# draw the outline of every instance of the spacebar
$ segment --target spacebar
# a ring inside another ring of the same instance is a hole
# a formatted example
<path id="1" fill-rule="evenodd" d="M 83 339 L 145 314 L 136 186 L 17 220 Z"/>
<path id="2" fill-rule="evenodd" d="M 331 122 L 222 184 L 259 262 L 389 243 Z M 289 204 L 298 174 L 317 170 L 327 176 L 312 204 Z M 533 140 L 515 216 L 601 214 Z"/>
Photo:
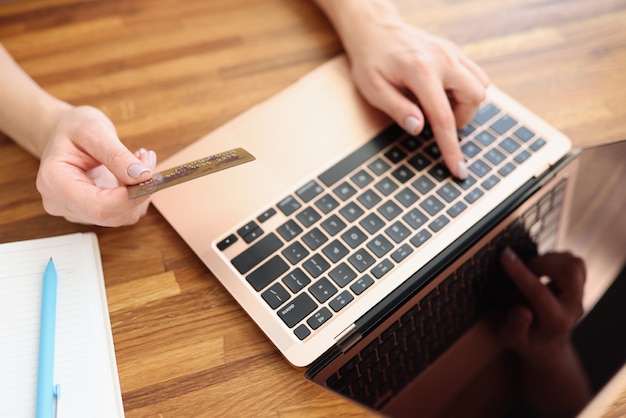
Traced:
<path id="1" fill-rule="evenodd" d="M 247 249 L 230 261 L 241 274 L 245 274 L 284 245 L 282 242 L 274 233 L 270 233 L 258 242 Z"/>
<path id="2" fill-rule="evenodd" d="M 401 136 L 403 132 L 401 128 L 397 125 L 393 124 L 374 138 L 357 149 L 345 158 L 320 175 L 319 178 L 327 187 L 330 187 L 341 179 L 343 179 L 346 175 L 383 149 L 391 142 Z"/>

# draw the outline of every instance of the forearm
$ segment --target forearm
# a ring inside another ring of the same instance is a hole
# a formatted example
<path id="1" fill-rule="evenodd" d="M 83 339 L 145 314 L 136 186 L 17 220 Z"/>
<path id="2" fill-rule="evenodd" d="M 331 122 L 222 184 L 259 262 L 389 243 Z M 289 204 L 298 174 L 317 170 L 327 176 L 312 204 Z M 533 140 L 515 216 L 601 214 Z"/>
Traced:
<path id="1" fill-rule="evenodd" d="M 388 0 L 313 0 L 329 19 L 348 53 L 352 50 L 364 45 L 362 37 L 372 25 L 394 25 L 400 18 L 395 4 Z"/>
<path id="2" fill-rule="evenodd" d="M 576 416 L 591 398 L 591 391 L 587 378 L 573 346 L 567 345 L 563 353 L 545 364 L 536 364 L 529 362 L 522 366 L 522 390 L 526 399 L 538 416 L 555 418 Z"/>
<path id="3" fill-rule="evenodd" d="M 69 105 L 53 97 L 38 86 L 19 66 L 1 44 L 0 47 L 0 130 L 16 141 L 20 145 L 35 156 L 40 157 L 50 133 L 54 128 L 61 112 L 70 106 Z"/>

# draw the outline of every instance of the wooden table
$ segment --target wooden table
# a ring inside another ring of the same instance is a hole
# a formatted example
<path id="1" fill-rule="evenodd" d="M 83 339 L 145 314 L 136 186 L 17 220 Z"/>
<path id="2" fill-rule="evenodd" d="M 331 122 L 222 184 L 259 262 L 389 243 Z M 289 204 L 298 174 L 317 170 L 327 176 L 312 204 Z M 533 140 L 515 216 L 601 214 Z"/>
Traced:
<path id="1" fill-rule="evenodd" d="M 304 0 L 138 0 L 100 1 L 78 0 L 0 1 L 0 40 L 29 74 L 49 92 L 73 104 L 91 104 L 103 110 L 116 125 L 120 136 L 130 149 L 153 148 L 162 159 L 282 89 L 343 50 L 331 26 L 313 4 Z M 34 180 L 39 163 L 5 136 L 0 136 L 0 243 L 81 231 L 95 231 L 99 238 L 126 417 L 271 416 L 363 416 L 369 413 L 303 380 L 303 372 L 289 366 L 224 289 L 153 207 L 136 226 L 111 229 L 72 224 L 44 213 Z M 570 136 L 576 146 L 626 139 L 626 0 L 591 0 L 539 2 L 528 0 L 467 0 L 460 2 L 398 0 L 398 5 L 407 20 L 433 33 L 450 38 L 487 71 L 493 82 Z"/>

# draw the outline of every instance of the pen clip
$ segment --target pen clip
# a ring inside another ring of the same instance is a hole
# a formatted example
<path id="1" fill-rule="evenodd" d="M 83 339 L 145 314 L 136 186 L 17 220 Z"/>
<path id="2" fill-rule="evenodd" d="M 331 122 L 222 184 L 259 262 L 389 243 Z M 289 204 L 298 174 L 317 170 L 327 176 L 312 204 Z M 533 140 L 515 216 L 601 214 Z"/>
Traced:
<path id="1" fill-rule="evenodd" d="M 61 387 L 59 384 L 55 384 L 53 388 L 54 406 L 54 413 L 53 415 L 55 418 L 58 417 L 60 393 L 61 391 Z"/>

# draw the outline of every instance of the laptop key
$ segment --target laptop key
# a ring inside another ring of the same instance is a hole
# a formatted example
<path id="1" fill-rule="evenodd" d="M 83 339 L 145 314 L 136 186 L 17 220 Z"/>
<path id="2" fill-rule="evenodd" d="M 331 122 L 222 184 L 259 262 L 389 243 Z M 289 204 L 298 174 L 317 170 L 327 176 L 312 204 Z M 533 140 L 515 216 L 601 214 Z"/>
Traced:
<path id="1" fill-rule="evenodd" d="M 257 292 L 261 290 L 271 283 L 281 275 L 285 273 L 289 268 L 287 264 L 279 255 L 275 255 L 275 256 L 262 265 L 246 277 L 246 279 Z"/>
<path id="2" fill-rule="evenodd" d="M 322 193 L 323 189 L 316 181 L 312 180 L 295 192 L 305 203 L 307 203 L 317 196 Z"/>
<path id="3" fill-rule="evenodd" d="M 269 305 L 273 309 L 277 308 L 290 298 L 289 292 L 279 283 L 276 283 L 262 293 L 262 297 Z"/>
<path id="4" fill-rule="evenodd" d="M 526 142 L 530 140 L 534 135 L 534 133 L 527 128 L 525 127 L 519 127 L 514 133 L 515 136 L 524 142 Z"/>
<path id="5" fill-rule="evenodd" d="M 480 159 L 479 159 L 469 165 L 469 169 L 473 172 L 479 177 L 484 177 L 491 169 L 491 167 Z"/>
<path id="6" fill-rule="evenodd" d="M 406 208 L 407 208 L 413 205 L 419 198 L 416 193 L 415 193 L 411 190 L 412 189 L 406 188 L 401 191 L 395 195 L 396 200 L 397 200 Z"/>
<path id="7" fill-rule="evenodd" d="M 435 185 L 429 178 L 425 176 L 421 176 L 416 180 L 411 183 L 413 187 L 421 193 L 424 194 L 428 193 L 431 190 L 435 187 Z"/>
<path id="8" fill-rule="evenodd" d="M 341 237 L 351 248 L 355 248 L 367 239 L 367 235 L 362 232 L 357 226 L 353 226 L 341 235 Z"/>
<path id="9" fill-rule="evenodd" d="M 497 107 L 490 103 L 489 103 L 479 108 L 474 117 L 474 122 L 479 125 L 483 124 L 495 116 L 495 115 L 501 111 Z"/>
<path id="10" fill-rule="evenodd" d="M 483 131 L 479 133 L 475 137 L 482 145 L 487 146 L 489 145 L 496 140 L 496 137 L 490 133 L 486 131 Z"/>
<path id="11" fill-rule="evenodd" d="M 365 162 L 382 150 L 393 140 L 405 134 L 399 126 L 394 124 L 372 140 L 368 142 L 320 175 L 319 178 L 326 186 L 330 187 L 338 181 L 344 178 L 355 169 L 359 167 Z"/>
<path id="12" fill-rule="evenodd" d="M 407 244 L 403 244 L 403 245 L 393 252 L 391 256 L 394 261 L 398 263 L 405 259 L 409 254 L 413 252 L 413 249 Z"/>
<path id="13" fill-rule="evenodd" d="M 444 180 L 450 176 L 450 173 L 443 163 L 439 163 L 433 167 L 427 172 L 434 178 L 439 181 L 443 181 Z"/>
<path id="14" fill-rule="evenodd" d="M 217 248 L 221 250 L 222 251 L 229 247 L 231 245 L 238 240 L 237 236 L 233 234 L 230 234 L 230 235 L 221 241 L 217 243 Z"/>
<path id="15" fill-rule="evenodd" d="M 495 122 L 490 126 L 491 129 L 501 135 L 503 134 L 517 124 L 517 121 L 508 115 L 504 115 Z"/>
<path id="16" fill-rule="evenodd" d="M 305 318 L 316 309 L 318 305 L 313 300 L 308 294 L 302 293 L 290 302 L 285 305 L 278 311 L 278 315 L 285 323 L 289 328 L 293 327 Z"/>
<path id="17" fill-rule="evenodd" d="M 410 241 L 415 247 L 419 247 L 420 246 L 431 237 L 432 237 L 432 234 L 425 229 L 422 229 L 414 236 L 410 239 Z"/>
<path id="18" fill-rule="evenodd" d="M 483 196 L 484 192 L 481 190 L 477 188 L 475 188 L 465 196 L 465 200 L 469 203 L 472 203 L 479 199 L 479 198 Z"/>
<path id="19" fill-rule="evenodd" d="M 348 249 L 338 240 L 334 240 L 323 249 L 322 251 L 333 263 L 337 262 L 349 253 Z"/>
<path id="20" fill-rule="evenodd" d="M 360 272 L 364 271 L 372 265 L 375 261 L 372 255 L 364 249 L 359 249 L 357 252 L 349 257 L 348 260 L 355 269 Z"/>
<path id="21" fill-rule="evenodd" d="M 344 261 L 336 267 L 331 270 L 328 275 L 338 286 L 342 288 L 344 287 L 357 277 L 357 275 Z"/>
<path id="22" fill-rule="evenodd" d="M 423 225 L 428 219 L 422 212 L 415 208 L 412 208 L 407 214 L 402 217 L 413 229 L 417 229 Z"/>
<path id="23" fill-rule="evenodd" d="M 340 200 L 345 201 L 355 194 L 356 190 L 349 183 L 345 182 L 344 182 L 339 185 L 339 186 L 332 190 L 335 194 Z"/>
<path id="24" fill-rule="evenodd" d="M 429 228 L 434 232 L 438 232 L 440 230 L 446 225 L 449 223 L 449 219 L 444 215 L 441 215 L 434 220 L 434 221 L 429 224 Z"/>
<path id="25" fill-rule="evenodd" d="M 531 155 L 527 150 L 524 150 L 520 152 L 514 159 L 518 164 L 520 164 L 528 159 Z"/>
<path id="26" fill-rule="evenodd" d="M 403 184 L 405 183 L 415 175 L 414 172 L 407 167 L 403 165 L 402 165 L 392 172 L 392 174 L 399 182 Z"/>
<path id="27" fill-rule="evenodd" d="M 520 148 L 520 146 L 515 140 L 510 137 L 507 137 L 499 143 L 500 147 L 510 154 L 514 153 L 516 151 Z"/>
<path id="28" fill-rule="evenodd" d="M 420 153 L 412 157 L 408 160 L 408 163 L 417 170 L 420 171 L 424 169 L 430 165 L 430 161 L 427 157 Z"/>
<path id="29" fill-rule="evenodd" d="M 378 208 L 378 212 L 388 220 L 391 220 L 402 213 L 402 209 L 393 201 L 387 201 Z"/>
<path id="30" fill-rule="evenodd" d="M 373 171 L 376 175 L 381 175 L 390 168 L 389 164 L 388 164 L 380 158 L 377 158 L 377 159 L 368 165 L 368 168 Z"/>
<path id="31" fill-rule="evenodd" d="M 394 267 L 393 263 L 387 259 L 384 259 L 371 270 L 372 275 L 374 275 L 378 280 Z"/>
<path id="32" fill-rule="evenodd" d="M 344 291 L 332 300 L 329 304 L 330 307 L 336 312 L 340 311 L 342 309 L 353 300 L 354 300 L 354 296 L 351 295 L 349 291 Z"/>
<path id="33" fill-rule="evenodd" d="M 321 303 L 323 303 L 338 292 L 337 288 L 326 278 L 324 277 L 316 281 L 313 285 L 308 288 L 309 292 Z"/>
<path id="34" fill-rule="evenodd" d="M 291 264 L 295 264 L 299 263 L 299 262 L 310 253 L 306 249 L 301 243 L 296 241 L 290 245 L 284 250 L 282 252 L 283 256 L 285 256 Z"/>
<path id="35" fill-rule="evenodd" d="M 493 187 L 499 182 L 499 178 L 497 176 L 493 175 L 490 175 L 486 180 L 481 183 L 481 186 L 487 190 L 489 190 Z"/>
<path id="36" fill-rule="evenodd" d="M 372 285 L 375 281 L 367 274 L 366 274 L 360 278 L 354 283 L 350 286 L 350 289 L 357 295 L 359 295 Z"/>
<path id="37" fill-rule="evenodd" d="M 439 148 L 436 143 L 433 143 L 428 145 L 424 148 L 424 150 L 428 156 L 429 155 L 433 160 L 438 160 L 441 156 L 441 152 Z"/>
<path id="38" fill-rule="evenodd" d="M 399 243 L 405 239 L 410 233 L 410 230 L 399 221 L 396 221 L 389 227 L 384 231 L 394 242 Z"/>
<path id="39" fill-rule="evenodd" d="M 499 165 L 500 163 L 506 159 L 506 157 L 503 153 L 498 150 L 494 148 L 492 149 L 491 149 L 485 153 L 484 157 L 489 161 L 495 166 Z"/>
<path id="40" fill-rule="evenodd" d="M 322 212 L 326 214 L 330 212 L 338 206 L 340 204 L 333 197 L 327 194 L 326 194 L 316 201 L 315 204 Z"/>
<path id="41" fill-rule="evenodd" d="M 394 146 L 388 151 L 384 154 L 391 162 L 395 164 L 399 162 L 405 158 L 406 157 L 406 153 L 397 147 Z"/>
<path id="42" fill-rule="evenodd" d="M 373 207 L 383 199 L 375 193 L 375 192 L 371 190 L 367 190 L 356 199 L 366 208 L 369 209 Z"/>
<path id="43" fill-rule="evenodd" d="M 435 197 L 433 196 L 429 196 L 428 198 L 423 201 L 420 205 L 423 209 L 427 211 L 431 216 L 433 216 L 438 213 L 438 212 L 444 208 L 444 204 Z"/>
<path id="44" fill-rule="evenodd" d="M 321 223 L 322 227 L 332 236 L 336 235 L 338 233 L 346 227 L 346 225 L 337 215 L 333 215 Z"/>
<path id="45" fill-rule="evenodd" d="M 447 214 L 453 218 L 457 216 L 467 208 L 467 204 L 466 206 L 462 201 L 457 201 L 449 210 L 448 208 Z"/>
<path id="46" fill-rule="evenodd" d="M 353 222 L 365 213 L 356 203 L 351 202 L 339 210 L 340 214 L 349 222 Z"/>
<path id="47" fill-rule="evenodd" d="M 386 177 L 382 179 L 381 179 L 375 186 L 377 190 L 381 192 L 384 196 L 388 196 L 390 194 L 398 188 L 398 185 L 394 183 L 391 179 L 390 179 Z"/>
<path id="48" fill-rule="evenodd" d="M 289 216 L 290 215 L 301 207 L 300 203 L 292 196 L 288 196 L 280 202 L 278 204 L 278 208 L 283 212 L 285 216 Z"/>
<path id="49" fill-rule="evenodd" d="M 406 138 L 401 141 L 401 143 L 405 148 L 407 151 L 412 152 L 416 150 L 421 146 L 421 142 L 417 137 L 411 136 L 407 136 Z"/>
<path id="50" fill-rule="evenodd" d="M 302 265 L 313 278 L 317 277 L 327 270 L 331 266 L 322 256 L 318 254 L 314 254 L 314 255 L 305 261 Z"/>
<path id="51" fill-rule="evenodd" d="M 472 185 L 476 183 L 476 179 L 472 176 L 468 176 L 467 178 L 462 180 L 457 178 L 454 179 L 454 182 L 458 185 L 464 190 L 468 190 Z"/>
<path id="52" fill-rule="evenodd" d="M 308 327 L 304 324 L 300 325 L 294 329 L 294 334 L 301 340 L 303 340 L 311 334 L 311 332 Z"/>
<path id="53" fill-rule="evenodd" d="M 393 248 L 393 246 L 390 241 L 386 239 L 383 235 L 378 235 L 372 240 L 366 246 L 379 258 L 383 256 Z"/>
<path id="54" fill-rule="evenodd" d="M 279 233 L 286 241 L 290 241 L 298 235 L 303 231 L 301 227 L 297 225 L 295 221 L 290 220 L 285 223 L 276 229 Z"/>
<path id="55" fill-rule="evenodd" d="M 461 193 L 460 191 L 450 184 L 445 184 L 437 190 L 437 194 L 445 200 L 445 201 L 449 203 L 456 199 Z"/>
<path id="56" fill-rule="evenodd" d="M 472 142 L 470 141 L 461 146 L 462 151 L 467 157 L 471 158 L 478 154 L 481 150 L 481 148 Z"/>
<path id="57" fill-rule="evenodd" d="M 295 216 L 305 227 L 309 227 L 319 220 L 321 217 L 317 211 L 311 207 L 307 207 Z"/>
<path id="58" fill-rule="evenodd" d="M 232 265 L 242 274 L 245 274 L 284 245 L 282 241 L 273 233 L 270 233 L 259 241 L 231 260 Z"/>
<path id="59" fill-rule="evenodd" d="M 282 281 L 294 294 L 297 293 L 310 283 L 311 281 L 307 275 L 299 268 L 296 268 L 282 279 Z"/>
<path id="60" fill-rule="evenodd" d="M 546 143 L 545 139 L 539 138 L 530 145 L 529 148 L 534 151 L 538 151 L 541 147 L 542 148 Z"/>
<path id="61" fill-rule="evenodd" d="M 358 187 L 362 188 L 366 186 L 372 182 L 373 181 L 373 177 L 368 173 L 364 170 L 361 170 L 351 177 L 351 179 Z"/>
<path id="62" fill-rule="evenodd" d="M 312 250 L 316 249 L 329 239 L 325 236 L 323 232 L 318 229 L 320 228 L 315 227 L 304 235 L 301 240 Z"/>
<path id="63" fill-rule="evenodd" d="M 307 320 L 307 324 L 314 330 L 318 328 L 322 325 L 329 319 L 332 317 L 332 314 L 328 308 L 324 307 L 317 312 Z"/>

